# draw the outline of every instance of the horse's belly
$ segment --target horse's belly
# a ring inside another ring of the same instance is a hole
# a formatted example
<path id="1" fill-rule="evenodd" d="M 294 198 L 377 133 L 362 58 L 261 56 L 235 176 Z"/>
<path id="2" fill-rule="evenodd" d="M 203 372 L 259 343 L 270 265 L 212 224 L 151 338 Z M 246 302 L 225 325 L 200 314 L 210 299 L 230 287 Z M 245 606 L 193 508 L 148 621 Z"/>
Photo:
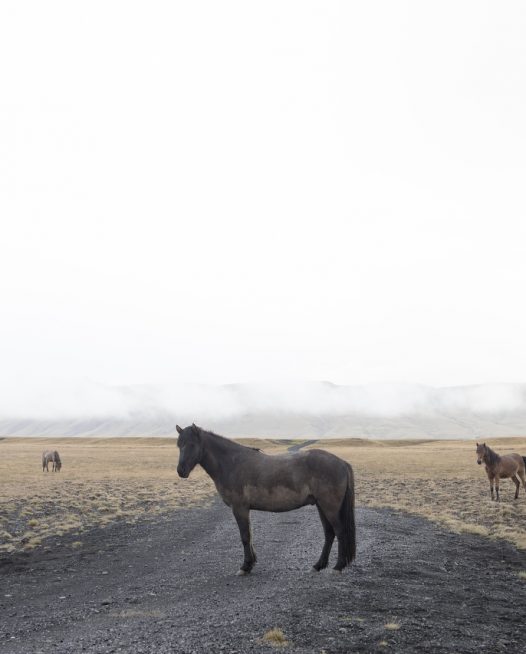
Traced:
<path id="1" fill-rule="evenodd" d="M 279 486 L 266 491 L 256 487 L 246 487 L 244 495 L 251 509 L 258 510 L 276 512 L 283 512 L 293 510 L 309 504 L 315 504 L 315 499 L 310 493 L 308 489 L 303 489 L 299 491 Z"/>

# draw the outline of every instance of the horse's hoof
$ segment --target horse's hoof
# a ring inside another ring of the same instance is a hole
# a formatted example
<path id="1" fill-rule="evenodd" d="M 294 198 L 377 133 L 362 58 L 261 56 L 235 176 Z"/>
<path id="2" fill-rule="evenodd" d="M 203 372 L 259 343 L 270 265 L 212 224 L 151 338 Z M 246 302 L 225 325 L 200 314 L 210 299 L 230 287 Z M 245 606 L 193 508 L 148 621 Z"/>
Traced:
<path id="1" fill-rule="evenodd" d="M 249 574 L 249 572 L 242 569 L 239 569 L 236 573 L 237 576 L 245 576 Z"/>
<path id="2" fill-rule="evenodd" d="M 335 568 L 331 568 L 330 571 L 331 574 L 341 574 L 342 572 L 343 571 Z"/>
<path id="3" fill-rule="evenodd" d="M 315 574 L 319 573 L 319 571 L 316 567 L 312 566 L 309 570 L 310 575 L 311 574 Z"/>

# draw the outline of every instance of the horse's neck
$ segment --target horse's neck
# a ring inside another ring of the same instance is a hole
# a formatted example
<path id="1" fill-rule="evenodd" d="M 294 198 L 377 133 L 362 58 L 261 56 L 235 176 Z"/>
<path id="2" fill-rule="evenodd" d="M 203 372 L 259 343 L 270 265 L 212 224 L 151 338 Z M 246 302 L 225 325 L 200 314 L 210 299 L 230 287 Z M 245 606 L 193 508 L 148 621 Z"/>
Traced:
<path id="1" fill-rule="evenodd" d="M 485 454 L 485 462 L 488 464 L 494 464 L 498 463 L 500 459 L 500 455 L 499 455 L 494 451 L 490 448 L 488 447 Z"/>
<path id="2" fill-rule="evenodd" d="M 220 477 L 226 461 L 231 462 L 242 446 L 214 434 L 208 433 L 202 433 L 201 436 L 203 444 L 203 451 L 200 464 L 215 482 L 219 476 Z"/>

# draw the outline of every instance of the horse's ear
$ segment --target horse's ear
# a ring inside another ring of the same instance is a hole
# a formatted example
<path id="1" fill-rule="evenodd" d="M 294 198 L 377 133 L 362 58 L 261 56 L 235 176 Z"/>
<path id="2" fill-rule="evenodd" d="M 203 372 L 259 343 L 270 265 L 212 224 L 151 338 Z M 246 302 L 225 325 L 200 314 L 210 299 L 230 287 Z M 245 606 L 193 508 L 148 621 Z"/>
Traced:
<path id="1" fill-rule="evenodd" d="M 197 435 L 199 435 L 200 431 L 201 431 L 199 427 L 194 423 L 192 423 L 192 428 L 193 432 Z"/>
<path id="2" fill-rule="evenodd" d="M 176 429 L 179 434 L 181 434 L 183 430 L 179 425 L 176 425 Z"/>

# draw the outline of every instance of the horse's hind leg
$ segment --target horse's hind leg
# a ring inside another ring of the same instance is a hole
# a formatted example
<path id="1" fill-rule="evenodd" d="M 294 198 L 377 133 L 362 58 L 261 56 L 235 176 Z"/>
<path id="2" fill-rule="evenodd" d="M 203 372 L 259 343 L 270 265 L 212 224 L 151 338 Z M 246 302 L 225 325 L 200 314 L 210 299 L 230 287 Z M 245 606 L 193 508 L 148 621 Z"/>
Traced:
<path id="1" fill-rule="evenodd" d="M 522 482 L 523 487 L 526 493 L 526 477 L 525 473 L 521 470 L 520 469 L 517 473 L 517 474 Z"/>
<path id="2" fill-rule="evenodd" d="M 319 560 L 313 567 L 314 570 L 319 571 L 327 567 L 330 553 L 335 536 L 335 532 L 331 524 L 319 506 L 317 504 L 317 507 L 324 531 L 325 537 L 325 542 Z"/>
<path id="3" fill-rule="evenodd" d="M 514 499 L 518 499 L 520 486 L 520 483 L 518 478 L 517 475 L 515 475 L 511 477 L 511 480 L 515 483 L 516 489 Z"/>
<path id="4" fill-rule="evenodd" d="M 257 560 L 256 554 L 252 544 L 252 536 L 250 524 L 249 510 L 244 508 L 235 508 L 233 510 L 234 516 L 238 525 L 244 549 L 244 561 L 240 569 L 237 574 L 240 575 L 246 574 L 250 572 Z"/>
<path id="5" fill-rule="evenodd" d="M 331 507 L 323 506 L 322 510 L 325 516 L 333 530 L 338 542 L 338 555 L 336 564 L 333 569 L 334 571 L 339 572 L 346 566 L 345 550 L 343 538 L 343 524 L 339 514 L 339 507 Z"/>

